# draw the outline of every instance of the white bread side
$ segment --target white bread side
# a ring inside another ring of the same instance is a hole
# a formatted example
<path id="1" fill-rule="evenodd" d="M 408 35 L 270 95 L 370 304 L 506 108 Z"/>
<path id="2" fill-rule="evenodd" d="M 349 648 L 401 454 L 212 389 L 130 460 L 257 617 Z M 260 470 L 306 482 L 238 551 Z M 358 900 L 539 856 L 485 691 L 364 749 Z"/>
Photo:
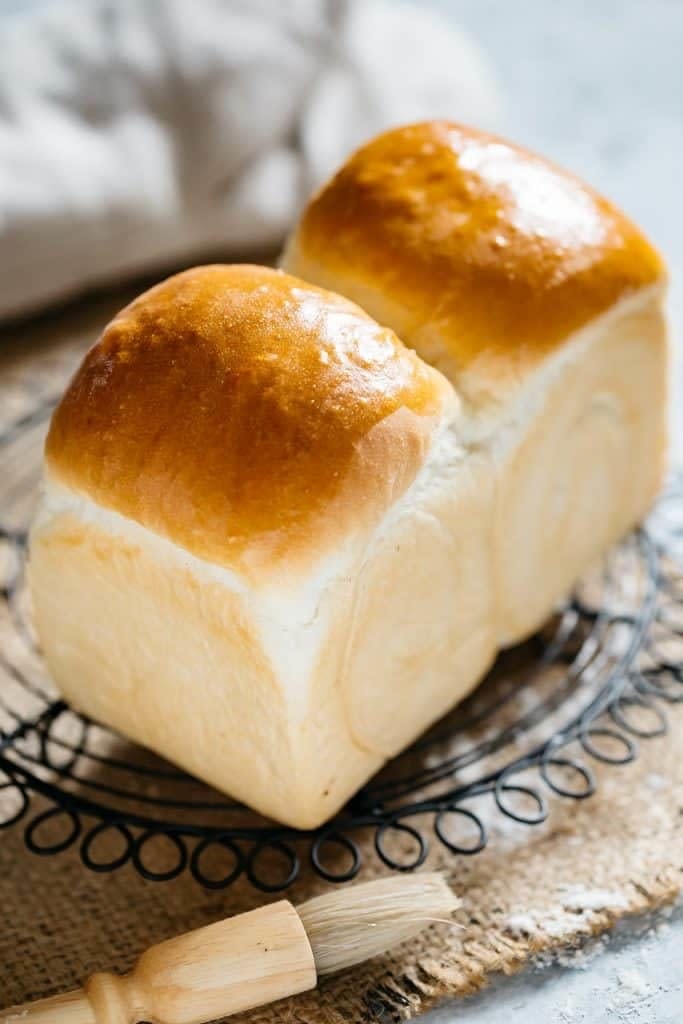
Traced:
<path id="1" fill-rule="evenodd" d="M 161 536 L 47 477 L 32 533 L 29 572 L 38 630 L 52 674 L 65 698 L 78 709 L 148 747 L 261 812 L 287 824 L 310 829 L 329 819 L 390 754 L 406 745 L 477 683 L 494 657 L 490 556 L 490 475 L 483 464 L 474 473 L 450 423 L 445 421 L 416 480 L 382 520 L 369 543 L 352 538 L 328 555 L 309 576 L 257 585 L 227 568 L 206 562 Z"/>
<path id="2" fill-rule="evenodd" d="M 668 339 L 662 288 L 650 288 L 625 300 L 570 339 L 530 376 L 512 404 L 495 424 L 484 417 L 459 424 L 470 445 L 484 441 L 495 469 L 496 489 L 493 561 L 497 640 L 501 647 L 513 644 L 533 634 L 591 565 L 646 515 L 662 484 L 666 468 L 667 442 Z"/>

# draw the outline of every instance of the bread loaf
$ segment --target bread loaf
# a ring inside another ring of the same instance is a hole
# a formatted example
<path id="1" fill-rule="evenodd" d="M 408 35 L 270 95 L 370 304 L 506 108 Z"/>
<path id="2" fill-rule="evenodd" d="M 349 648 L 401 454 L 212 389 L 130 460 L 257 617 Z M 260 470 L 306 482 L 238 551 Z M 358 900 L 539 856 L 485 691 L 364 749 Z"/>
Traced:
<path id="1" fill-rule="evenodd" d="M 55 412 L 47 440 L 43 496 L 31 535 L 30 578 L 39 636 L 53 675 L 64 697 L 75 706 L 273 818 L 302 827 L 314 827 L 333 814 L 378 767 L 475 685 L 494 657 L 486 519 L 491 481 L 466 454 L 452 426 L 460 406 L 451 384 L 349 301 L 271 269 L 213 266 L 188 271 L 153 288 L 116 317 L 87 356 Z"/>
<path id="2" fill-rule="evenodd" d="M 660 485 L 664 471 L 666 440 L 667 337 L 663 308 L 665 271 L 661 258 L 634 225 L 610 203 L 574 177 L 534 155 L 493 136 L 439 120 L 390 131 L 361 148 L 311 201 L 286 249 L 283 266 L 292 272 L 350 297 L 450 379 L 463 403 L 456 430 L 465 448 L 492 463 L 496 494 L 491 536 L 497 643 L 505 646 L 535 631 L 590 563 L 644 515 Z"/>
<path id="3" fill-rule="evenodd" d="M 66 700 L 280 822 L 312 829 L 334 814 L 366 779 L 476 685 L 500 648 L 534 632 L 593 560 L 645 514 L 661 482 L 665 458 L 667 345 L 663 303 L 665 272 L 660 257 L 627 218 L 586 186 L 531 154 L 489 136 L 441 121 L 390 132 L 359 151 L 311 202 L 287 248 L 285 266 L 300 277 L 252 266 L 210 266 L 181 273 L 147 292 L 115 318 L 83 362 L 54 415 L 47 441 L 43 495 L 32 531 L 29 573 L 39 634 L 51 671 Z"/>

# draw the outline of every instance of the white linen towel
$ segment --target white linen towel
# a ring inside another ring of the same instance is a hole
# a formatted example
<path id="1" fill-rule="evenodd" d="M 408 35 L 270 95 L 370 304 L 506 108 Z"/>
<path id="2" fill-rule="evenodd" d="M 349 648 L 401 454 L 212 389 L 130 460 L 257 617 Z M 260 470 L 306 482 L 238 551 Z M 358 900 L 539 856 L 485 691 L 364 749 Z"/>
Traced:
<path id="1" fill-rule="evenodd" d="M 425 117 L 447 116 L 491 127 L 497 116 L 497 96 L 486 62 L 470 41 L 429 9 L 387 0 L 56 0 L 0 22 L 0 317 L 15 315 L 136 272 L 199 260 L 204 253 L 226 257 L 279 245 L 305 197 L 358 143 L 385 127 Z"/>

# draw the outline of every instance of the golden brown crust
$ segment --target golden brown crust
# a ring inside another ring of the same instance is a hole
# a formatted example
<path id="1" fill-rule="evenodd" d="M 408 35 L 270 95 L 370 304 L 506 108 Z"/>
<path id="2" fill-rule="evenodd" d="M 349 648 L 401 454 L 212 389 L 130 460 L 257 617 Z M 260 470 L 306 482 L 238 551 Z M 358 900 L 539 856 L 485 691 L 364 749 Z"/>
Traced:
<path id="1" fill-rule="evenodd" d="M 389 131 L 359 150 L 309 204 L 284 265 L 350 295 L 439 366 L 438 350 L 445 347 L 451 376 L 474 368 L 483 375 L 495 373 L 498 365 L 508 374 L 516 374 L 627 294 L 665 278 L 663 261 L 635 226 L 604 198 L 572 176 L 536 156 L 488 134 L 441 120 Z"/>
<path id="2" fill-rule="evenodd" d="M 253 266 L 207 266 L 178 274 L 145 293 L 116 317 L 86 357 L 54 415 L 46 445 L 47 466 L 58 480 L 178 543 L 200 557 L 226 565 L 271 561 L 303 549 L 309 553 L 356 525 L 376 519 L 412 480 L 422 462 L 435 419 L 452 393 L 448 383 L 352 303 L 277 271 Z"/>

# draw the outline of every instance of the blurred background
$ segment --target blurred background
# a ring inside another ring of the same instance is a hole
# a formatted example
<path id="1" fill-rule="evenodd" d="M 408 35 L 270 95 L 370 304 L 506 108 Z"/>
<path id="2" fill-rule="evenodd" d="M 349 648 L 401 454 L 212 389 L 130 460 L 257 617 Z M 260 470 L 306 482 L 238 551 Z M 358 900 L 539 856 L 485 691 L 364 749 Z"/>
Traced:
<path id="1" fill-rule="evenodd" d="M 680 324 L 683 306 L 676 268 L 683 265 L 679 180 L 683 153 L 683 5 L 677 0 L 514 0 L 326 0 L 192 0 L 0 0 L 3 63 L 0 67 L 0 318 L 28 313 L 91 286 L 164 265 L 182 265 L 205 255 L 232 256 L 278 247 L 301 202 L 358 142 L 389 124 L 424 116 L 449 116 L 497 130 L 576 171 L 624 208 L 666 253 L 672 268 L 673 323 Z"/>
<path id="2" fill-rule="evenodd" d="M 360 142 L 388 125 L 428 116 L 448 116 L 495 130 L 546 155 L 590 181 L 630 214 L 664 252 L 672 270 L 671 311 L 675 334 L 683 321 L 683 242 L 679 173 L 683 160 L 683 4 L 678 0 L 419 0 L 191 0 L 0 0 L 0 322 L 26 317 L 96 288 L 213 258 L 274 257 L 304 198 Z M 683 416 L 677 416 L 677 435 L 683 438 Z"/>

